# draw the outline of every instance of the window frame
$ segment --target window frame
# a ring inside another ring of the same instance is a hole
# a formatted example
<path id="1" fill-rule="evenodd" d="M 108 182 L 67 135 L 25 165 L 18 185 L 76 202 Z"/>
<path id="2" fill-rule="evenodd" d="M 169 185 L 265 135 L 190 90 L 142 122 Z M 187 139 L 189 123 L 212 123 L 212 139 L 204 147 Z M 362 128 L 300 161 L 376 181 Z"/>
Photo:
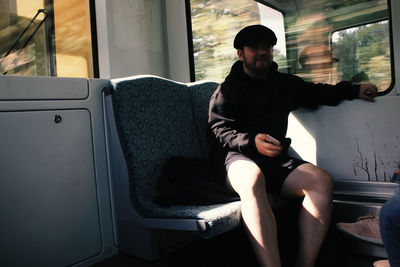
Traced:
<path id="1" fill-rule="evenodd" d="M 189 60 L 190 82 L 194 82 L 196 81 L 195 76 L 195 71 L 194 52 L 193 35 L 192 28 L 191 7 L 190 0 L 185 0 L 185 4 L 187 32 L 188 48 Z"/>
<path id="2" fill-rule="evenodd" d="M 89 0 L 90 20 L 91 41 L 92 49 L 93 78 L 100 78 L 99 65 L 99 56 L 98 45 L 97 34 L 96 13 L 95 0 Z"/>

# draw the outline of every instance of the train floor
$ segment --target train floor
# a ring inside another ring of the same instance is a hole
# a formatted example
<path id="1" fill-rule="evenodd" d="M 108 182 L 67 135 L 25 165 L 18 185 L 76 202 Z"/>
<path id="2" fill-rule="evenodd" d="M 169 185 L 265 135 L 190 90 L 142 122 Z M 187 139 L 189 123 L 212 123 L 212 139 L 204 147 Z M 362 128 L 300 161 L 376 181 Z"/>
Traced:
<path id="1" fill-rule="evenodd" d="M 128 255 L 122 254 L 118 254 L 104 261 L 93 265 L 96 267 L 126 266 L 143 267 L 237 267 L 259 267 L 246 235 L 243 229 L 237 229 L 230 232 L 210 240 L 206 240 L 200 239 L 176 251 L 170 252 L 162 251 L 160 259 L 154 262 L 144 261 Z M 372 267 L 374 261 L 379 258 L 349 252 L 339 251 L 331 244 L 324 244 L 324 246 L 318 260 L 317 267 Z M 294 265 L 292 260 L 296 257 L 292 252 L 291 246 L 294 240 L 288 240 L 289 246 L 283 247 L 281 257 L 284 266 L 290 267 Z"/>

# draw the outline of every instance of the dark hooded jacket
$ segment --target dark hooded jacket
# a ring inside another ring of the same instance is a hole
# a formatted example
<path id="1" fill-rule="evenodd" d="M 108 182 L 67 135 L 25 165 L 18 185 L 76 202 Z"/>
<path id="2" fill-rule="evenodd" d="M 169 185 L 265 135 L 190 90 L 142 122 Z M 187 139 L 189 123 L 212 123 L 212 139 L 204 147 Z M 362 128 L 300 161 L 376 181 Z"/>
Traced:
<path id="1" fill-rule="evenodd" d="M 222 167 L 227 151 L 237 151 L 251 158 L 259 154 L 255 145 L 255 136 L 259 133 L 266 133 L 279 140 L 286 151 L 290 145 L 290 139 L 286 135 L 289 113 L 298 108 L 314 109 L 321 105 L 335 106 L 345 99 L 350 100 L 356 98 L 359 93 L 359 85 L 353 85 L 348 82 L 341 82 L 335 85 L 309 83 L 294 75 L 279 72 L 274 61 L 266 80 L 250 78 L 243 70 L 243 65 L 242 61 L 236 61 L 232 67 L 230 73 L 210 98 L 208 129 L 208 138 L 210 149 L 210 161 Z"/>

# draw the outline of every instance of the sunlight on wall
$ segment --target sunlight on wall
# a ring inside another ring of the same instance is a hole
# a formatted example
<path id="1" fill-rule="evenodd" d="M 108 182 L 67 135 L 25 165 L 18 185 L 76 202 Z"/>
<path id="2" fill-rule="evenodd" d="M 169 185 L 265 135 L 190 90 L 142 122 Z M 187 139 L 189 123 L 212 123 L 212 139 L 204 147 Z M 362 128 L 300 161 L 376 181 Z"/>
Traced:
<path id="1" fill-rule="evenodd" d="M 317 154 L 316 143 L 315 139 L 301 123 L 293 114 L 289 114 L 289 121 L 287 135 L 292 138 L 292 142 L 291 146 L 295 151 L 295 152 L 301 156 L 301 158 L 311 163 L 316 165 L 317 160 L 316 159 Z"/>

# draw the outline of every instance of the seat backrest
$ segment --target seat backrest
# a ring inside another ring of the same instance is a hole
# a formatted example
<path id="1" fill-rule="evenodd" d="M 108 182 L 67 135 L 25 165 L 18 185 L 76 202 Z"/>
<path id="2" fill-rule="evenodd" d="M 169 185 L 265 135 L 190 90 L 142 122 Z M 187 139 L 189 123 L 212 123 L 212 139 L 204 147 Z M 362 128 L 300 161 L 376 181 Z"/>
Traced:
<path id="1" fill-rule="evenodd" d="M 208 156 L 207 132 L 209 104 L 210 99 L 219 84 L 215 82 L 207 81 L 200 81 L 202 82 L 191 83 L 187 83 L 188 86 L 192 102 L 193 113 L 197 131 L 198 133 L 203 155 Z"/>
<path id="2" fill-rule="evenodd" d="M 111 82 L 114 88 L 113 103 L 116 121 L 129 172 L 131 190 L 131 199 L 138 210 L 145 216 L 152 208 L 154 199 L 157 195 L 156 185 L 161 173 L 161 167 L 170 156 L 182 156 L 190 158 L 204 157 L 203 151 L 196 127 L 188 85 L 153 76 L 139 76 L 128 78 L 112 80 Z M 195 98 L 195 103 L 205 102 Z M 207 116 L 207 112 L 199 117 Z M 208 110 L 208 96 L 206 110 Z M 202 124 L 207 123 L 207 118 Z"/>

